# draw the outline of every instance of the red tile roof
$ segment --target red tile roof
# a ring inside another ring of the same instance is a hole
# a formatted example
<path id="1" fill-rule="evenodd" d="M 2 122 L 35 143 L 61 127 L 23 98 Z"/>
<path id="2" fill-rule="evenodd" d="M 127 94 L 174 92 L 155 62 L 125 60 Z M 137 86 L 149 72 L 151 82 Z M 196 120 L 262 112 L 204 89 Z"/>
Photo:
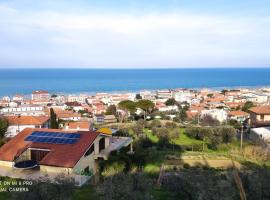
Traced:
<path id="1" fill-rule="evenodd" d="M 41 125 L 45 123 L 49 120 L 49 117 L 45 116 L 7 116 L 6 118 L 8 121 L 9 125 Z"/>
<path id="2" fill-rule="evenodd" d="M 19 156 L 22 152 L 31 147 L 32 148 L 49 149 L 50 151 L 39 163 L 43 165 L 72 168 L 74 167 L 79 160 L 84 154 L 99 134 L 98 132 L 82 131 L 84 132 L 78 131 L 81 135 L 80 139 L 76 143 L 72 144 L 54 144 L 34 142 L 25 141 L 24 139 L 34 131 L 60 132 L 68 134 L 72 131 L 66 131 L 55 129 L 36 129 L 26 128 L 7 143 L 0 148 L 0 160 L 7 161 L 13 161 L 15 156 Z"/>
<path id="3" fill-rule="evenodd" d="M 237 111 L 231 111 L 229 114 L 229 116 L 249 116 L 249 113 L 239 110 L 235 110 Z"/>
<path id="4" fill-rule="evenodd" d="M 90 124 L 92 124 L 88 121 L 84 121 L 86 122 L 71 122 L 64 124 L 69 126 L 69 129 L 78 129 L 76 128 L 83 129 L 88 129 L 90 128 Z"/>
<path id="5" fill-rule="evenodd" d="M 259 107 L 254 107 L 249 110 L 250 111 L 257 114 L 270 114 L 270 106 L 257 106 Z"/>

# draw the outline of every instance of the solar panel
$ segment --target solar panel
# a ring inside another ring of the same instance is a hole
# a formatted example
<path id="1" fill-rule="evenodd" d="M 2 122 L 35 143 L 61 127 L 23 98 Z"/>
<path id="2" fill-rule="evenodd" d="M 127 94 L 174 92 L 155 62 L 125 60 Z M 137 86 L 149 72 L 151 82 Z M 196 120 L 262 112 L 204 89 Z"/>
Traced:
<path id="1" fill-rule="evenodd" d="M 76 133 L 71 133 L 53 132 L 35 131 L 30 135 L 25 138 L 25 141 L 39 142 L 43 143 L 58 144 L 73 144 L 78 141 L 79 137 L 80 139 L 80 134 Z"/>

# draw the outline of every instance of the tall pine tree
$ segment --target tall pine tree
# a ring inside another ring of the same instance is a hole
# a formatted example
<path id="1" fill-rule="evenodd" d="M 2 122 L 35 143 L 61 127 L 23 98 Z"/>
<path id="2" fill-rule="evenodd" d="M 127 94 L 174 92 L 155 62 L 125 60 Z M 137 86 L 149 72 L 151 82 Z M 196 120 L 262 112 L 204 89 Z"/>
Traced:
<path id="1" fill-rule="evenodd" d="M 58 129 L 59 127 L 57 119 L 57 116 L 54 111 L 53 108 L 50 108 L 50 128 L 54 129 Z"/>

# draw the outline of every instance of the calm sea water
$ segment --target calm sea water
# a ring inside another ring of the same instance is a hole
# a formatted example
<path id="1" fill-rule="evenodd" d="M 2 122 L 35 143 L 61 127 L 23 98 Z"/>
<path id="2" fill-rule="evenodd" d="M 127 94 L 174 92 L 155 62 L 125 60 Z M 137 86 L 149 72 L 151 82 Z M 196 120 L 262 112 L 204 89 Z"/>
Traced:
<path id="1" fill-rule="evenodd" d="M 270 85 L 270 68 L 228 69 L 221 69 L 127 69 L 43 69 L 0 69 L 0 96 L 18 94 L 30 94 L 31 91 L 40 89 L 47 90 L 52 93 L 57 93 L 61 92 L 66 93 L 89 93 L 102 92 L 125 91 L 137 91 L 143 89 L 153 89 L 176 88 L 182 87 L 187 88 L 215 87 L 220 88 L 227 87 L 250 86 L 254 87 L 261 86 L 266 86 Z"/>

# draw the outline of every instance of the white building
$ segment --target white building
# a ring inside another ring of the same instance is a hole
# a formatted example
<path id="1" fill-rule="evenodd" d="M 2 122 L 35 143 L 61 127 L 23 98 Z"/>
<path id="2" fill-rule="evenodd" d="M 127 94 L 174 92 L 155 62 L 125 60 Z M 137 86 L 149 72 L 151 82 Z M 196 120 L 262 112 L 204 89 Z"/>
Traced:
<path id="1" fill-rule="evenodd" d="M 228 113 L 225 110 L 221 109 L 211 109 L 207 110 L 202 110 L 201 113 L 200 117 L 202 118 L 206 115 L 210 115 L 211 116 L 215 119 L 216 119 L 220 122 L 226 121 L 228 117 Z"/>
<path id="2" fill-rule="evenodd" d="M 157 90 L 156 95 L 158 99 L 168 99 L 173 97 L 173 94 L 171 90 Z"/>
<path id="3" fill-rule="evenodd" d="M 5 136 L 8 137 L 13 137 L 26 128 L 49 128 L 50 123 L 49 121 L 49 117 L 45 116 L 9 116 L 5 118 L 8 120 L 9 126 L 8 128 Z"/>
<path id="4" fill-rule="evenodd" d="M 50 95 L 47 91 L 37 90 L 38 91 L 33 91 L 31 96 L 32 100 L 39 101 L 48 101 L 50 99 Z"/>
<path id="5" fill-rule="evenodd" d="M 179 90 L 181 91 L 174 92 L 173 96 L 176 101 L 180 102 L 184 102 L 191 103 L 192 97 L 193 99 L 193 95 L 190 91 L 184 90 Z"/>
<path id="6" fill-rule="evenodd" d="M 1 109 L 0 112 L 2 114 L 6 116 L 12 115 L 31 116 L 40 116 L 45 115 L 44 107 L 42 106 L 26 105 L 22 105 L 19 107 L 6 107 Z"/>

